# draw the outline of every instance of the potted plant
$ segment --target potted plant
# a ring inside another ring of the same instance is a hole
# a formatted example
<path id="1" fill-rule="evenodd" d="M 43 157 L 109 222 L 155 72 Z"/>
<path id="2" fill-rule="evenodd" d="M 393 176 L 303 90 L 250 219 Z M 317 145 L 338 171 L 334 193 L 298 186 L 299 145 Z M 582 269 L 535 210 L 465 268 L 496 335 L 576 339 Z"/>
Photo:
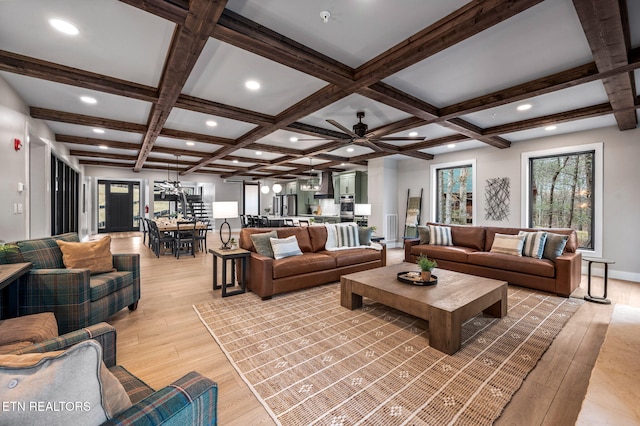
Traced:
<path id="1" fill-rule="evenodd" d="M 269 207 L 265 208 L 264 209 L 264 210 L 267 216 L 270 214 L 271 208 Z"/>
<path id="2" fill-rule="evenodd" d="M 421 270 L 421 281 L 431 281 L 431 272 L 437 265 L 437 261 L 429 259 L 423 253 L 417 260 L 418 265 Z"/>
<path id="3" fill-rule="evenodd" d="M 7 262 L 6 257 L 7 253 L 17 253 L 19 250 L 17 246 L 13 245 L 5 245 L 4 242 L 0 243 L 0 257 L 4 259 L 6 259 L 0 262 L 0 263 L 4 263 Z"/>
<path id="4" fill-rule="evenodd" d="M 237 250 L 238 246 L 236 239 L 232 237 L 229 242 L 230 248 L 235 250 L 236 248 Z"/>

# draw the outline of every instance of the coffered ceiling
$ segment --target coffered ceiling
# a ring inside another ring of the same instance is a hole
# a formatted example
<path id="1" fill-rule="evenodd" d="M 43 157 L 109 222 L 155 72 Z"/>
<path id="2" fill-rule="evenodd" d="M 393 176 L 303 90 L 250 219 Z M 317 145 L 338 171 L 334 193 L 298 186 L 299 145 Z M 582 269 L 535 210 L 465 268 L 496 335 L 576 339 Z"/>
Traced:
<path id="1" fill-rule="evenodd" d="M 211 173 L 224 176 L 285 178 L 327 168 L 336 171 L 365 166 L 370 159 L 385 157 L 430 159 L 445 152 L 488 146 L 498 151 L 526 139 L 614 125 L 623 131 L 638 127 L 638 89 L 635 81 L 640 75 L 640 2 L 633 0 L 400 0 L 227 0 L 0 0 L 0 74 L 30 106 L 30 115 L 46 121 L 60 143 L 66 144 L 81 164 L 133 169 L 165 169 L 178 163 L 182 174 Z M 48 21 L 59 18 L 76 26 L 78 35 L 58 33 Z M 360 134 L 352 128 L 360 111 L 369 129 Z M 260 83 L 257 91 L 244 87 L 249 80 Z M 95 98 L 95 104 L 81 102 L 82 96 Z M 330 11 L 328 22 L 321 20 L 321 11 Z M 531 107 L 519 112 L 524 103 Z"/>

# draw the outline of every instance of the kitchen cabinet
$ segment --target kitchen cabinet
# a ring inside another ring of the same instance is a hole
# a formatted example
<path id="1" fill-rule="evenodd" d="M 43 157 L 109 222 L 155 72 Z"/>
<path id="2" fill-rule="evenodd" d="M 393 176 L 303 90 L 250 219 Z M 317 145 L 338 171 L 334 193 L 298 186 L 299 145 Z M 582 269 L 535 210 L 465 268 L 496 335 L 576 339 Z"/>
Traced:
<path id="1" fill-rule="evenodd" d="M 293 181 L 291 182 L 287 182 L 284 187 L 284 190 L 285 194 L 297 194 L 297 181 Z"/>
<path id="2" fill-rule="evenodd" d="M 337 179 L 334 181 L 335 195 L 335 202 L 339 203 L 340 195 L 345 195 L 349 194 L 355 196 L 355 203 L 362 204 L 368 202 L 368 178 L 366 173 L 359 171 L 343 172 L 333 178 Z"/>

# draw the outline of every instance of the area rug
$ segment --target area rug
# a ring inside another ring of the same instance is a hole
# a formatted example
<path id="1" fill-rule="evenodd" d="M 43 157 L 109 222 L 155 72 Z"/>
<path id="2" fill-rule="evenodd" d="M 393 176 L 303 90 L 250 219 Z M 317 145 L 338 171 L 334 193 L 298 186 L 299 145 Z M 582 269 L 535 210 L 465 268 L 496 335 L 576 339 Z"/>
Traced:
<path id="1" fill-rule="evenodd" d="M 490 424 L 496 419 L 564 325 L 582 303 L 580 299 L 562 298 L 517 287 L 509 288 L 507 317 L 499 319 L 480 314 L 463 324 L 462 350 L 450 356 L 429 347 L 427 322 L 364 298 L 364 308 L 352 311 L 340 306 L 340 284 L 332 284 L 277 296 L 264 302 L 252 292 L 196 305 L 194 309 L 228 358 L 276 422 L 283 425 L 396 425 Z"/>

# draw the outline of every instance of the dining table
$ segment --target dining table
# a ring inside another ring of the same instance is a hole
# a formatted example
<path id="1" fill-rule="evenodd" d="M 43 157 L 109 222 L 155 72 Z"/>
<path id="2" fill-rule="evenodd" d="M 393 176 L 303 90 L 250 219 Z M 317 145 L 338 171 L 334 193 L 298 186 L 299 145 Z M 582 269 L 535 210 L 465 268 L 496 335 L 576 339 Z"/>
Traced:
<path id="1" fill-rule="evenodd" d="M 160 232 L 174 232 L 178 230 L 176 221 L 162 221 L 156 220 L 157 227 Z M 200 230 L 205 229 L 209 226 L 207 223 L 201 222 L 196 222 L 196 229 Z M 182 228 L 186 228 L 186 223 Z"/>

